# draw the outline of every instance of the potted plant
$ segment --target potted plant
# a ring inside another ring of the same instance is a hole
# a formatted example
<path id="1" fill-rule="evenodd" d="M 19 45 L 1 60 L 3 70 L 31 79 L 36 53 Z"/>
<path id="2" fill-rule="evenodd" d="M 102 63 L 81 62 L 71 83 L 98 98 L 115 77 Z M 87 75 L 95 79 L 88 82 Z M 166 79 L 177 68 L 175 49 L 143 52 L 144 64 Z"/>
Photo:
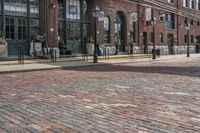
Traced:
<path id="1" fill-rule="evenodd" d="M 34 50 L 34 55 L 37 56 L 43 56 L 45 52 L 44 53 L 44 48 L 45 36 L 43 35 L 38 35 L 35 37 L 34 44 L 34 48 L 33 46 Z"/>

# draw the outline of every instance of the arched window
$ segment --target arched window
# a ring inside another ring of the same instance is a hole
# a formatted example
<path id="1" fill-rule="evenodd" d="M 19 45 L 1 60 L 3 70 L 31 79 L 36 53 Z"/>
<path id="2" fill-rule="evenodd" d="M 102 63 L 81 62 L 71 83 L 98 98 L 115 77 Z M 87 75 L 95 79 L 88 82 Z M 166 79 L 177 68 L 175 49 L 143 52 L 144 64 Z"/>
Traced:
<path id="1" fill-rule="evenodd" d="M 104 41 L 108 43 L 110 42 L 110 22 L 109 17 L 105 16 L 107 17 L 104 17 Z"/>

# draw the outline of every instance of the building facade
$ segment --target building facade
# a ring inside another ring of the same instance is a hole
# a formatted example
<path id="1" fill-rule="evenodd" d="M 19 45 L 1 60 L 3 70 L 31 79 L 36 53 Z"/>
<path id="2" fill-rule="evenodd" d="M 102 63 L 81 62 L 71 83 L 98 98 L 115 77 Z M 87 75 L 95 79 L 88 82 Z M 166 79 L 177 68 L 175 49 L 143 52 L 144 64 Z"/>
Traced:
<path id="1" fill-rule="evenodd" d="M 45 45 L 42 47 L 55 48 L 62 48 L 65 47 L 65 50 L 70 51 L 68 54 L 79 54 L 83 53 L 85 48 L 90 49 L 94 47 L 85 46 L 87 44 L 93 44 L 94 36 L 94 25 L 97 24 L 97 41 L 99 45 L 99 50 L 102 52 L 105 46 L 109 48 L 112 55 L 121 52 L 128 52 L 132 45 L 134 49 L 134 53 L 144 54 L 151 53 L 153 43 L 155 43 L 157 48 L 161 49 L 161 54 L 177 54 L 186 53 L 186 45 L 188 42 L 188 37 L 186 27 L 186 25 L 190 24 L 189 35 L 189 41 L 191 49 L 191 52 L 195 52 L 195 48 L 198 43 L 200 43 L 200 0 L 139 0 L 0 0 L 0 27 L 1 35 L 6 38 L 8 55 L 17 55 L 17 48 L 20 44 L 23 48 L 25 53 L 28 55 L 31 48 L 31 42 L 33 42 L 38 35 L 45 35 Z M 96 24 L 93 15 L 93 9 L 98 6 L 104 17 L 98 18 Z M 152 25 L 152 18 L 156 20 L 156 24 Z"/>

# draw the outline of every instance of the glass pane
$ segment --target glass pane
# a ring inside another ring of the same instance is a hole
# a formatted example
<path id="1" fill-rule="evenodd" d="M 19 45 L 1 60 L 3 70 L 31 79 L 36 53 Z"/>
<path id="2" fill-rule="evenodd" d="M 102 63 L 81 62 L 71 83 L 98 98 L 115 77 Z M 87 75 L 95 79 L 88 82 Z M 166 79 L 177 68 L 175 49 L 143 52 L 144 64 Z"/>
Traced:
<path id="1" fill-rule="evenodd" d="M 6 11 L 14 12 L 27 13 L 27 0 L 5 0 L 4 5 L 5 8 L 3 9 Z"/>
<path id="2" fill-rule="evenodd" d="M 79 20 L 80 20 L 80 0 L 67 0 L 66 3 L 66 15 L 67 19 L 69 19 L 76 20 L 74 19 Z"/>

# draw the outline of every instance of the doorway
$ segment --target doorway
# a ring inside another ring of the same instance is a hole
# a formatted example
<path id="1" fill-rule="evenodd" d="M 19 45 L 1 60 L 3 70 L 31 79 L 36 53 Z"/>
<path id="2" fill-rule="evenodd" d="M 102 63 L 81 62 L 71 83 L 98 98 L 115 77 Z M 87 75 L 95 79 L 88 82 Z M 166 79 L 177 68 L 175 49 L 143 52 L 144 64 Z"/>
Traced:
<path id="1" fill-rule="evenodd" d="M 115 25 L 114 23 L 115 27 L 115 41 L 117 48 L 119 51 L 120 52 L 125 52 L 125 36 L 126 30 L 125 26 L 126 28 L 125 21 L 125 17 L 122 12 L 118 11 L 115 17 Z"/>
<path id="2" fill-rule="evenodd" d="M 174 38 L 173 34 L 168 34 L 167 37 L 168 50 L 168 54 L 170 54 L 170 55 L 174 54 Z"/>
<path id="3" fill-rule="evenodd" d="M 144 54 L 148 54 L 148 50 L 147 39 L 147 32 L 143 32 L 143 44 L 144 50 Z"/>
<path id="4" fill-rule="evenodd" d="M 28 50 L 27 35 L 27 20 L 26 18 L 10 17 L 6 17 L 5 20 L 5 35 L 8 45 L 8 55 L 14 56 L 18 54 L 17 53 L 18 46 L 21 46 L 23 50 L 24 54 L 28 54 Z"/>

